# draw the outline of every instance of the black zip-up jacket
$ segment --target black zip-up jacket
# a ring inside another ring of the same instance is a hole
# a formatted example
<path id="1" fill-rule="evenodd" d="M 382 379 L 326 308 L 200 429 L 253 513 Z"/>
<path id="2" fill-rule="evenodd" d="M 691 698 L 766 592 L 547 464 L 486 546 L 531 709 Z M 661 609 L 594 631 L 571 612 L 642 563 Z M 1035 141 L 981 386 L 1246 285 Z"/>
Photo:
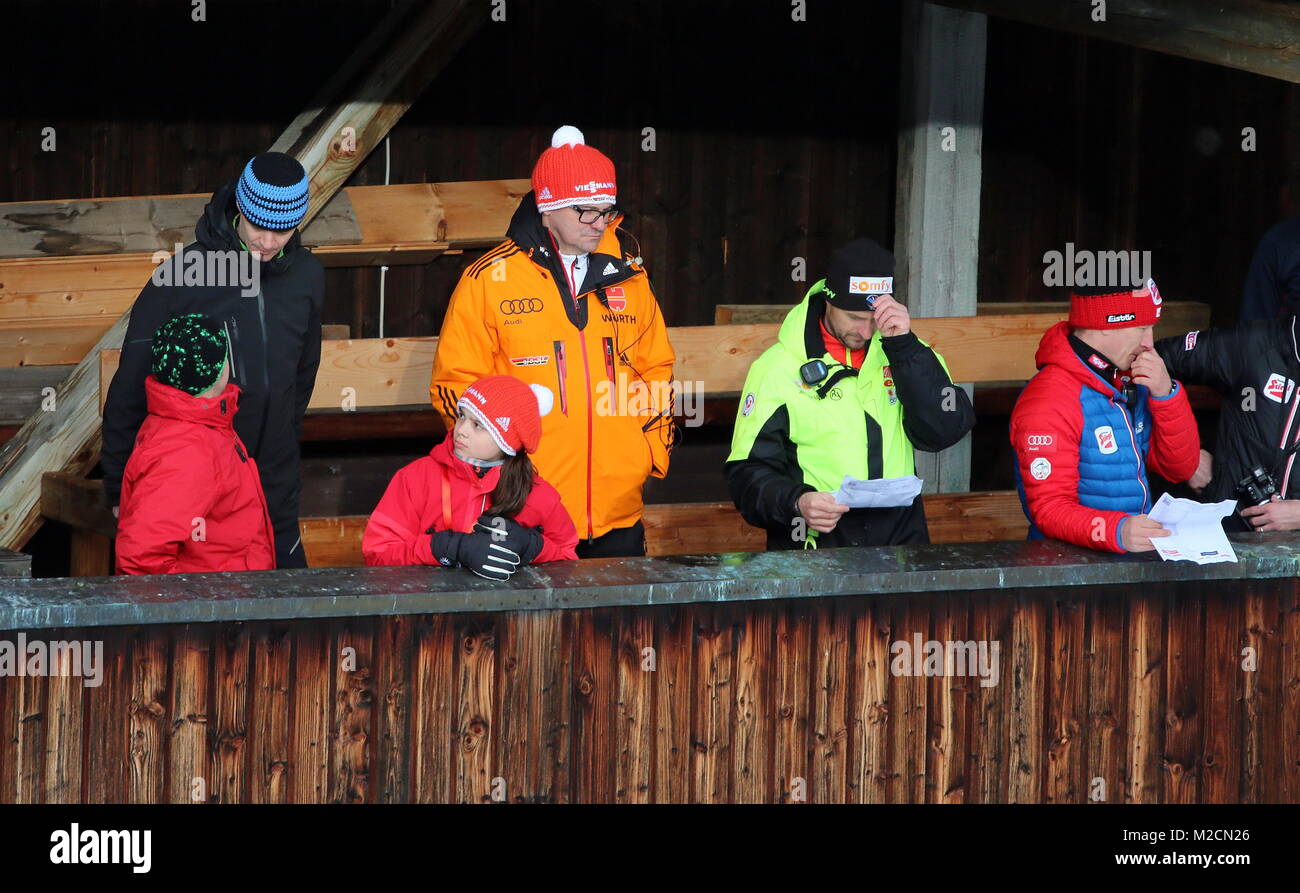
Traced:
<path id="1" fill-rule="evenodd" d="M 280 255 L 260 266 L 260 293 L 244 297 L 238 283 L 221 286 L 158 285 L 151 279 L 133 305 L 118 369 L 108 392 L 104 412 L 101 461 L 109 503 L 119 504 L 122 476 L 147 409 L 144 383 L 152 367 L 151 341 L 158 328 L 176 314 L 203 313 L 223 323 L 232 348 L 231 380 L 243 389 L 234 427 L 258 465 L 275 534 L 277 567 L 306 567 L 298 523 L 301 422 L 314 387 L 321 351 L 321 313 L 324 291 L 324 268 L 301 243 L 296 231 Z M 233 183 L 216 190 L 196 226 L 196 241 L 186 246 L 183 253 L 242 250 L 232 222 L 237 213 Z"/>
<path id="2" fill-rule="evenodd" d="M 1235 498 L 1235 485 L 1257 465 L 1272 473 L 1284 498 L 1300 498 L 1300 460 L 1286 450 L 1300 442 L 1300 352 L 1297 348 L 1297 319 L 1293 315 L 1282 320 L 1245 322 L 1231 328 L 1186 333 L 1158 341 L 1155 345 L 1171 376 L 1186 383 L 1211 386 L 1224 396 L 1213 458 L 1212 479 L 1200 497 L 1208 503 Z M 1236 530 L 1250 529 L 1237 515 L 1225 519 L 1225 527 Z"/>

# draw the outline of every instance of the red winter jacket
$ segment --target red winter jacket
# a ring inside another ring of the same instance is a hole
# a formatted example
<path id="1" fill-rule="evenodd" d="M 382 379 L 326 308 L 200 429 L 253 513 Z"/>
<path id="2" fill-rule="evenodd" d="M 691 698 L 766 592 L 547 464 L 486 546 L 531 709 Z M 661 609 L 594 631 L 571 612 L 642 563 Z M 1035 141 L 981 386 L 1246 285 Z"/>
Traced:
<path id="1" fill-rule="evenodd" d="M 1030 525 L 1030 538 L 1049 537 L 1091 548 L 1123 552 L 1122 528 L 1129 517 L 1149 512 L 1154 507 L 1147 476 L 1148 466 L 1170 482 L 1182 482 L 1195 473 L 1199 458 L 1199 434 L 1184 387 L 1175 380 L 1170 394 L 1163 398 L 1152 397 L 1145 386 L 1138 386 L 1134 412 L 1129 410 L 1121 393 L 1093 372 L 1068 343 L 1069 323 L 1061 322 L 1046 332 L 1035 355 L 1039 371 L 1020 395 L 1011 417 L 1011 441 L 1016 454 L 1016 480 Z"/>
<path id="2" fill-rule="evenodd" d="M 364 534 L 362 550 L 367 565 L 439 565 L 432 553 L 430 529 L 472 530 L 476 520 L 491 508 L 489 498 L 498 481 L 501 467 L 492 467 L 480 478 L 475 467 L 454 456 L 450 432 L 429 454 L 399 469 L 370 518 Z M 576 559 L 577 531 L 555 488 L 537 475 L 524 507 L 513 520 L 528 528 L 541 527 L 544 545 L 533 563 Z M 442 480 L 446 475 L 450 483 L 451 525 L 443 522 Z"/>
<path id="3" fill-rule="evenodd" d="M 241 388 L 231 383 L 219 396 L 200 399 L 148 377 L 145 383 L 148 412 L 124 471 L 116 545 L 119 574 L 151 574 L 216 571 L 270 570 L 275 568 L 274 535 L 257 466 L 233 428 Z"/>

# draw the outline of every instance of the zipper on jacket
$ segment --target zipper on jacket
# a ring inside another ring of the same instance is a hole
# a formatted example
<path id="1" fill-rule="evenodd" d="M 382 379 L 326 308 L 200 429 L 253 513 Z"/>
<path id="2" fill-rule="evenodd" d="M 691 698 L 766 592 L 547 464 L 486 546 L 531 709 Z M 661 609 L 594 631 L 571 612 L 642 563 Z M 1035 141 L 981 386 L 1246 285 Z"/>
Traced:
<path id="1" fill-rule="evenodd" d="M 260 329 L 262 340 L 262 367 L 263 403 L 258 439 L 259 449 L 261 448 L 265 438 L 265 431 L 269 410 L 270 399 L 269 376 L 269 345 L 268 341 L 265 314 L 265 307 L 263 295 L 259 289 L 257 297 Z"/>
<path id="2" fill-rule="evenodd" d="M 586 383 L 588 431 L 587 452 L 587 493 L 586 508 L 588 540 L 589 545 L 593 540 L 592 499 L 592 463 L 593 441 L 593 421 L 591 377 L 584 331 L 579 331 L 580 340 L 582 347 L 584 372 Z"/>
<path id="3" fill-rule="evenodd" d="M 1136 438 L 1133 425 L 1130 420 L 1126 404 L 1116 403 L 1113 395 L 1111 401 L 1112 405 L 1120 409 L 1130 436 L 1130 443 L 1138 462 L 1137 478 L 1143 490 L 1144 498 L 1142 512 L 1147 512 L 1150 501 L 1150 491 L 1144 475 L 1144 464 L 1136 443 Z"/>
<path id="4" fill-rule="evenodd" d="M 238 366 L 236 358 L 238 341 L 237 332 L 237 324 L 233 316 L 226 322 L 222 324 L 226 332 L 230 350 L 231 377 L 237 381 L 246 384 L 239 376 Z"/>

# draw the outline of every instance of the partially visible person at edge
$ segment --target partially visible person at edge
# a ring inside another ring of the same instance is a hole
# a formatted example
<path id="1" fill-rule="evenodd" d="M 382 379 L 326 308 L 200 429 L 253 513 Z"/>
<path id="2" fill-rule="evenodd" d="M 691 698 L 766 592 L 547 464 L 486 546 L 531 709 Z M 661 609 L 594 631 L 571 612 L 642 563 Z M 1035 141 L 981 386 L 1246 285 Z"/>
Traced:
<path id="1" fill-rule="evenodd" d="M 1300 529 L 1300 469 L 1296 468 L 1300 444 L 1300 334 L 1295 315 L 1279 320 L 1253 320 L 1229 328 L 1190 332 L 1157 341 L 1155 347 L 1171 373 L 1190 384 L 1211 386 L 1223 396 L 1214 453 L 1202 450 L 1199 470 L 1189 483 L 1208 503 L 1238 498 L 1238 483 L 1259 468 L 1269 476 L 1279 492 L 1265 504 L 1244 503 L 1222 523 L 1229 531 L 1286 531 Z"/>
<path id="2" fill-rule="evenodd" d="M 911 331 L 908 309 L 894 298 L 894 255 L 870 239 L 858 239 L 835 251 L 826 278 L 817 282 L 783 321 L 777 341 L 752 364 L 745 383 L 726 469 L 731 498 L 748 523 L 768 530 L 767 549 L 928 543 L 929 537 L 921 498 L 896 508 L 847 508 L 833 497 L 846 474 L 864 480 L 914 475 L 914 450 L 939 451 L 957 443 L 976 422 L 966 392 L 952 383 L 943 358 Z"/>
<path id="3" fill-rule="evenodd" d="M 242 282 L 218 282 L 159 284 L 151 279 L 134 302 L 117 372 L 109 389 L 104 410 L 102 462 L 109 505 L 119 505 L 122 476 L 147 411 L 146 378 L 149 374 L 151 340 L 162 322 L 176 315 L 198 312 L 218 320 L 230 340 L 231 379 L 241 387 L 240 408 L 234 428 L 259 466 L 275 534 L 276 567 L 307 567 L 299 529 L 300 461 L 299 443 L 303 417 L 313 390 L 320 357 L 324 273 L 321 264 L 301 243 L 297 228 L 308 207 L 308 181 L 301 163 L 286 154 L 271 152 L 251 158 L 236 181 L 221 187 L 213 195 L 195 228 L 196 241 L 184 247 L 185 265 L 197 264 L 205 271 L 233 266 L 216 252 L 250 252 L 258 267 L 259 292 L 249 297 Z"/>
<path id="4" fill-rule="evenodd" d="M 576 558 L 577 533 L 554 488 L 536 473 L 528 455 L 536 452 L 543 433 L 541 419 L 552 410 L 553 394 L 541 385 L 528 386 L 510 376 L 488 376 L 466 387 L 458 402 L 458 418 L 452 431 L 426 456 L 398 470 L 370 518 L 362 541 L 366 565 L 434 565 L 465 568 L 482 577 L 505 581 L 522 565 Z"/>
<path id="5" fill-rule="evenodd" d="M 1276 224 L 1265 233 L 1258 244 L 1247 272 L 1239 321 L 1244 322 L 1259 320 L 1280 321 L 1300 313 L 1300 216 Z"/>
<path id="6" fill-rule="evenodd" d="M 1043 336 L 1036 354 L 1037 372 L 1016 401 L 1009 431 L 1015 455 L 1017 488 L 1030 526 L 1029 539 L 1048 537 L 1099 550 L 1137 552 L 1154 550 L 1153 540 L 1170 533 L 1147 515 L 1153 506 L 1148 467 L 1172 483 L 1187 481 L 1198 468 L 1199 434 L 1184 387 L 1172 378 L 1152 344 L 1152 331 L 1160 315 L 1161 299 L 1153 284 L 1139 288 L 1077 288 L 1071 293 L 1069 319 L 1053 326 Z"/>
<path id="7" fill-rule="evenodd" d="M 430 388 L 432 402 L 450 431 L 455 422 L 457 401 L 466 385 L 487 374 L 508 374 L 555 390 L 557 409 L 543 419 L 543 438 L 534 460 L 540 474 L 558 490 L 580 536 L 577 554 L 583 558 L 645 555 L 642 488 L 647 478 L 666 476 L 675 428 L 670 387 L 674 357 L 660 309 L 633 240 L 621 229 L 613 162 L 588 144 L 576 127 L 559 128 L 532 172 L 532 188 L 511 219 L 506 240 L 466 269 L 452 296 L 441 331 Z"/>
<path id="8" fill-rule="evenodd" d="M 200 314 L 186 314 L 167 321 L 153 337 L 151 373 L 145 382 L 149 414 L 142 425 L 123 477 L 116 543 L 116 570 L 122 574 L 157 574 L 191 572 L 266 570 L 275 568 L 273 531 L 257 467 L 232 424 L 239 411 L 240 387 L 230 382 L 227 339 L 220 323 Z"/>

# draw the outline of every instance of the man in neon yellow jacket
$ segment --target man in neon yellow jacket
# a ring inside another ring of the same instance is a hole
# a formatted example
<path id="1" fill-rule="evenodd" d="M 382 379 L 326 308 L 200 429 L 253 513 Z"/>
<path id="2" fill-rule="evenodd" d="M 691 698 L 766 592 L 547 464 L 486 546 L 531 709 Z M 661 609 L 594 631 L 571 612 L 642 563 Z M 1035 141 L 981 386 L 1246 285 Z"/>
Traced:
<path id="1" fill-rule="evenodd" d="M 828 273 L 785 318 L 776 342 L 751 365 L 742 395 L 726 470 L 731 497 L 747 522 L 768 530 L 768 549 L 804 548 L 810 540 L 820 547 L 928 543 L 928 532 L 919 496 L 911 505 L 896 508 L 848 509 L 832 497 L 846 475 L 865 480 L 914 475 L 913 449 L 939 451 L 956 443 L 974 425 L 974 413 L 965 391 L 952 383 L 943 359 L 911 331 L 908 310 L 893 298 L 894 256 L 870 239 L 858 239 L 835 251 Z"/>

